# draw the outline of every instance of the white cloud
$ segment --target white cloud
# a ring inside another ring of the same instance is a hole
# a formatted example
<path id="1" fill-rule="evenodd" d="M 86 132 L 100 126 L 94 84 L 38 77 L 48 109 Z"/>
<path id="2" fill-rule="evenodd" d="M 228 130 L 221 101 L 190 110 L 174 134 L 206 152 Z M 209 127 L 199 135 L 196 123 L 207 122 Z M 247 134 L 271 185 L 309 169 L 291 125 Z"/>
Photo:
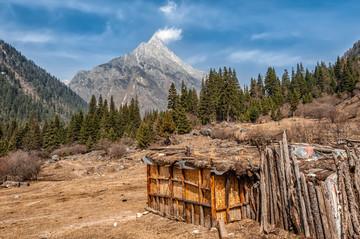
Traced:
<path id="1" fill-rule="evenodd" d="M 16 36 L 14 38 L 15 41 L 26 43 L 44 43 L 48 42 L 52 40 L 52 36 L 48 35 L 50 34 L 34 33 L 27 33 L 25 34 L 16 34 Z"/>
<path id="2" fill-rule="evenodd" d="M 253 34 L 250 39 L 253 40 L 263 39 L 268 37 L 271 35 L 269 34 L 264 32 L 264 33 L 257 34 Z"/>
<path id="3" fill-rule="evenodd" d="M 182 38 L 181 33 L 182 33 L 182 29 L 178 29 L 173 27 L 171 28 L 166 28 L 157 30 L 157 32 L 155 33 L 158 38 L 164 42 L 167 43 L 174 41 L 180 40 Z"/>
<path id="4" fill-rule="evenodd" d="M 6 26 L 4 27 L 5 28 L 0 30 L 0 38 L 6 39 L 6 41 L 10 42 L 12 41 L 24 43 L 36 43 L 40 44 L 47 43 L 53 40 L 54 38 L 50 31 L 40 31 L 42 32 L 34 31 L 11 31 L 13 30 Z"/>
<path id="5" fill-rule="evenodd" d="M 167 5 L 160 7 L 159 10 L 163 12 L 166 16 L 171 16 L 176 9 L 177 8 L 177 4 L 176 3 L 172 1 L 168 1 Z"/>
<path id="6" fill-rule="evenodd" d="M 279 52 L 269 52 L 257 50 L 244 51 L 240 50 L 241 51 L 237 51 L 230 54 L 229 59 L 233 62 L 250 62 L 258 64 L 262 64 L 270 66 L 285 66 L 298 63 L 299 62 L 301 62 L 301 57 L 297 56 L 292 56 L 288 54 Z"/>
<path id="7" fill-rule="evenodd" d="M 187 59 L 185 59 L 185 63 L 186 62 L 191 65 L 193 65 L 204 62 L 207 60 L 207 57 L 202 55 L 197 55 L 199 56 L 193 56 Z"/>

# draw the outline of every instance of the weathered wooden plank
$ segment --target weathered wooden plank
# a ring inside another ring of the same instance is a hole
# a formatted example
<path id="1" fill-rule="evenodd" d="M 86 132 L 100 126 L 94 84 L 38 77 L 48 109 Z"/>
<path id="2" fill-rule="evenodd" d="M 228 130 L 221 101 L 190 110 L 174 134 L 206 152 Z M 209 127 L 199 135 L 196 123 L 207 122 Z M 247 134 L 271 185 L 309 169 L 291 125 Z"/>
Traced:
<path id="1" fill-rule="evenodd" d="M 173 198 L 174 200 L 173 184 L 174 183 L 170 180 L 173 178 L 173 166 L 171 166 L 169 170 L 170 170 L 169 181 L 170 200 L 169 201 L 169 214 L 174 215 Z"/>
<path id="2" fill-rule="evenodd" d="M 261 203 L 261 212 L 260 223 L 260 232 L 265 233 L 269 233 L 268 223 L 268 219 L 267 210 L 268 212 L 267 203 L 265 175 L 266 168 L 265 165 L 265 151 L 260 149 L 261 157 L 260 179 L 260 183 Z"/>
<path id="3" fill-rule="evenodd" d="M 204 227 L 205 226 L 204 217 L 204 211 L 203 206 L 200 205 L 199 221 L 199 225 Z"/>
<path id="4" fill-rule="evenodd" d="M 288 220 L 287 207 L 288 203 L 286 195 L 287 195 L 287 190 L 285 177 L 283 148 L 283 143 L 281 140 L 279 143 L 279 157 L 277 157 L 277 162 L 278 176 L 280 189 L 281 195 L 281 205 L 283 220 L 283 226 L 285 230 L 288 230 Z"/>
<path id="5" fill-rule="evenodd" d="M 201 206 L 210 208 L 211 206 L 210 204 L 202 203 L 197 202 L 199 201 L 194 201 L 186 199 L 179 198 L 175 198 L 173 199 L 177 200 L 181 202 L 184 202 L 197 205 L 201 205 Z M 160 194 L 156 194 L 150 193 L 150 197 L 151 196 L 162 198 L 170 198 L 170 196 L 168 195 Z"/>
<path id="6" fill-rule="evenodd" d="M 211 175 L 211 183 L 210 181 L 211 187 L 211 218 L 212 226 L 215 227 L 216 225 L 217 218 L 216 211 L 216 199 L 215 194 L 216 196 L 215 187 L 215 174 Z"/>
<path id="7" fill-rule="evenodd" d="M 347 167 L 343 167 L 344 176 L 345 182 L 345 186 L 348 202 L 349 207 L 350 211 L 350 214 L 353 226 L 354 231 L 359 237 L 360 235 L 360 225 L 359 223 L 357 209 L 358 207 L 355 200 L 355 196 L 353 190 L 354 187 L 353 186 L 349 170 Z"/>
<path id="8" fill-rule="evenodd" d="M 227 239 L 229 238 L 228 233 L 226 229 L 225 224 L 223 220 L 218 220 L 218 224 L 217 222 L 219 233 L 220 239 Z"/>
<path id="9" fill-rule="evenodd" d="M 327 214 L 330 230 L 331 230 L 332 238 L 337 239 L 339 239 L 338 233 L 336 225 L 335 218 L 330 201 L 329 197 L 329 193 L 325 182 L 321 182 L 322 191 L 323 191 L 324 200 L 326 208 L 326 216 Z"/>
<path id="10" fill-rule="evenodd" d="M 272 184 L 271 175 L 274 173 L 270 171 L 271 169 L 269 161 L 269 148 L 266 148 L 266 153 L 265 172 L 265 181 L 267 186 L 266 189 L 267 199 L 270 211 L 270 215 L 269 219 L 271 227 L 273 227 L 275 226 L 274 203 L 272 187 L 273 189 L 274 185 Z"/>
<path id="11" fill-rule="evenodd" d="M 283 148 L 284 156 L 285 178 L 287 186 L 287 194 L 287 198 L 289 198 L 289 193 L 288 191 L 291 190 L 292 186 L 292 180 L 291 167 L 289 153 L 288 145 L 287 140 L 286 133 L 284 130 L 283 137 Z"/>
<path id="12" fill-rule="evenodd" d="M 181 170 L 182 174 L 182 190 L 183 188 L 182 195 L 182 199 L 184 200 L 188 199 L 186 197 L 186 192 L 185 177 L 185 173 L 184 169 Z M 186 203 L 184 203 L 183 206 L 183 217 L 186 221 L 187 212 Z"/>
<path id="13" fill-rule="evenodd" d="M 355 151 L 354 155 L 355 165 L 354 179 L 355 191 L 356 194 L 358 199 L 358 203 L 360 203 L 360 160 L 358 156 L 358 149 L 356 145 L 355 147 Z"/>
<path id="14" fill-rule="evenodd" d="M 273 210 L 273 223 L 274 225 L 278 225 L 280 220 L 279 218 L 278 201 L 277 182 L 276 178 L 277 176 L 274 158 L 274 152 L 269 147 L 267 150 L 268 159 L 269 173 L 269 179 L 271 183 L 272 206 Z"/>
<path id="15" fill-rule="evenodd" d="M 184 222 L 184 219 L 179 217 L 177 217 L 170 215 L 166 215 L 157 210 L 153 209 L 154 208 L 147 207 L 146 210 L 155 214 L 166 217 L 172 220 L 180 221 Z"/>
<path id="16" fill-rule="evenodd" d="M 147 203 L 148 207 L 152 206 L 150 205 L 151 201 L 150 196 L 150 177 L 149 179 L 150 175 L 150 166 L 151 165 L 147 164 Z"/>
<path id="17" fill-rule="evenodd" d="M 300 173 L 300 177 L 302 190 L 304 199 L 305 207 L 306 209 L 308 222 L 310 234 L 313 236 L 315 236 L 315 230 L 313 216 L 311 210 L 310 200 L 309 195 L 308 189 L 305 177 L 303 173 Z"/>
<path id="18" fill-rule="evenodd" d="M 322 228 L 321 218 L 319 210 L 317 197 L 315 187 L 313 183 L 312 182 L 308 182 L 308 190 L 310 199 L 311 209 L 313 215 L 314 223 L 316 234 L 318 239 L 323 239 L 324 237 L 323 226 Z"/>
<path id="19" fill-rule="evenodd" d="M 299 169 L 297 158 L 295 155 L 292 155 L 293 165 L 294 175 L 296 183 L 296 186 L 299 203 L 300 215 L 302 227 L 305 237 L 310 237 L 310 233 L 307 216 L 304 200 L 302 191 L 301 186 L 300 172 Z"/>
<path id="20" fill-rule="evenodd" d="M 202 173 L 203 173 L 202 169 L 197 170 L 199 171 L 199 203 L 203 203 L 203 195 L 201 187 L 202 187 L 203 183 L 202 180 L 203 182 L 203 177 Z M 199 213 L 199 224 L 200 226 L 204 226 L 204 211 L 202 206 L 200 204 Z"/>
<path id="21" fill-rule="evenodd" d="M 331 239 L 332 238 L 331 231 L 329 227 L 328 218 L 327 219 L 325 204 L 321 187 L 317 186 L 315 186 L 315 188 L 317 196 L 318 201 L 319 209 L 320 214 L 323 228 L 325 238 L 327 239 Z"/>
<path id="22" fill-rule="evenodd" d="M 226 223 L 230 223 L 229 204 L 229 199 L 230 187 L 230 183 L 229 176 L 230 175 L 226 174 L 225 185 L 225 197 L 226 213 Z"/>
<path id="23" fill-rule="evenodd" d="M 190 204 L 191 206 L 191 222 L 192 224 L 196 224 L 195 221 L 195 213 L 194 204 Z"/>
<path id="24" fill-rule="evenodd" d="M 347 238 L 349 233 L 348 228 L 348 218 L 347 213 L 348 215 L 348 209 L 347 200 L 344 182 L 343 175 L 343 163 L 338 161 L 336 156 L 334 154 L 334 159 L 337 165 L 338 177 L 338 186 L 340 194 L 339 193 L 341 208 L 341 238 Z"/>

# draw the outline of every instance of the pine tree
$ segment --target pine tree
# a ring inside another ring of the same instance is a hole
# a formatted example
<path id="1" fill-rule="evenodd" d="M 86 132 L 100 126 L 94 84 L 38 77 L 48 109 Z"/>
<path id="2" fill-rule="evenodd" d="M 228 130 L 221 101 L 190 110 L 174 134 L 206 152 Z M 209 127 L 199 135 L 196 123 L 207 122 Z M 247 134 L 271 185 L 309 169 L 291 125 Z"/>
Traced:
<path id="1" fill-rule="evenodd" d="M 170 110 L 174 110 L 174 112 L 177 108 L 179 103 L 179 96 L 175 87 L 175 84 L 172 82 L 170 86 L 168 97 L 168 104 L 167 108 Z"/>
<path id="2" fill-rule="evenodd" d="M 27 123 L 27 129 L 24 136 L 23 143 L 23 148 L 28 151 L 31 150 L 38 150 L 41 148 L 42 144 L 42 137 L 40 125 L 36 118 L 35 117 L 35 113 L 33 110 L 32 112 Z"/>
<path id="3" fill-rule="evenodd" d="M 108 136 L 107 138 L 111 140 L 113 142 L 115 142 L 116 141 L 118 137 L 113 127 L 111 127 L 109 131 Z"/>
<path id="4" fill-rule="evenodd" d="M 142 123 L 139 128 L 137 132 L 136 138 L 137 140 L 138 147 L 141 149 L 145 149 L 149 146 L 153 139 L 152 140 L 152 135 L 148 125 L 146 123 Z"/>
<path id="5" fill-rule="evenodd" d="M 167 137 L 168 136 L 174 132 L 176 128 L 176 126 L 175 122 L 174 122 L 172 117 L 171 112 L 167 111 L 161 117 L 160 123 L 159 126 L 159 135 L 163 137 Z"/>
<path id="6" fill-rule="evenodd" d="M 182 81 L 181 86 L 181 90 L 180 103 L 181 107 L 185 109 L 186 113 L 189 109 L 189 96 L 186 85 L 185 84 L 183 80 Z"/>
<path id="7" fill-rule="evenodd" d="M 64 133 L 63 126 L 60 121 L 58 115 L 56 115 L 54 119 L 47 125 L 49 126 L 44 127 L 43 138 L 43 145 L 45 149 L 46 152 L 49 153 L 55 149 L 60 146 L 60 145 L 64 140 Z"/>
<path id="8" fill-rule="evenodd" d="M 192 127 L 189 120 L 186 115 L 184 109 L 181 109 L 180 114 L 179 112 L 177 123 L 176 121 L 177 128 L 177 132 L 180 134 L 184 134 L 189 133 L 192 129 Z"/>

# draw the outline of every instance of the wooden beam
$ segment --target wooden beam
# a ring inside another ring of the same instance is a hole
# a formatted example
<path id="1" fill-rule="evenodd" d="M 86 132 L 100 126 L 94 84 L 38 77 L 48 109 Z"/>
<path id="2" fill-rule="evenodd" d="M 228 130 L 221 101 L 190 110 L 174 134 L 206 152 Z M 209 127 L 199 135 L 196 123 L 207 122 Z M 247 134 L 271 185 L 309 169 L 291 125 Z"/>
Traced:
<path id="1" fill-rule="evenodd" d="M 220 239 L 228 239 L 229 237 L 229 236 L 226 229 L 225 224 L 223 220 L 218 220 L 217 227 L 218 225 L 219 235 Z"/>
<path id="2" fill-rule="evenodd" d="M 325 182 L 321 182 L 322 191 L 323 191 L 324 200 L 326 208 L 326 216 L 327 214 L 330 230 L 331 230 L 332 238 L 337 239 L 339 239 L 338 233 L 337 229 L 334 215 L 330 201 L 329 197 L 329 193 Z"/>
<path id="3" fill-rule="evenodd" d="M 174 200 L 178 200 L 178 201 L 187 203 L 197 205 L 201 205 L 201 206 L 210 208 L 212 206 L 209 204 L 203 203 L 199 203 L 199 202 L 186 199 L 178 198 L 174 197 Z M 150 197 L 151 196 L 162 198 L 170 198 L 170 196 L 168 195 L 158 194 L 150 193 Z"/>
<path id="4" fill-rule="evenodd" d="M 281 140 L 279 143 L 279 148 L 280 154 L 278 158 L 277 156 L 277 163 L 278 173 L 279 177 L 278 177 L 280 185 L 281 197 L 282 212 L 283 220 L 283 226 L 285 230 L 288 230 L 289 223 L 288 223 L 287 204 L 288 206 L 287 194 L 287 190 L 285 177 L 284 160 L 284 156 L 283 143 Z"/>
<path id="5" fill-rule="evenodd" d="M 306 208 L 307 216 L 308 221 L 309 229 L 311 236 L 315 236 L 315 231 L 314 222 L 311 209 L 309 194 L 307 185 L 305 177 L 303 173 L 300 173 L 300 177 L 302 190 L 304 198 L 305 208 Z"/>
<path id="6" fill-rule="evenodd" d="M 148 207 L 152 206 L 149 204 L 151 203 L 150 192 L 151 187 L 150 186 L 150 166 L 151 165 L 147 164 L 147 203 Z"/>
<path id="7" fill-rule="evenodd" d="M 307 216 L 303 194 L 301 186 L 301 179 L 297 158 L 295 155 L 292 155 L 293 165 L 294 175 L 296 183 L 296 187 L 299 201 L 299 205 L 301 218 L 302 227 L 305 237 L 310 237 L 310 233 Z"/>
<path id="8" fill-rule="evenodd" d="M 194 204 L 191 204 L 191 223 L 194 224 L 195 224 L 195 215 L 194 217 L 195 212 L 194 208 Z"/>
<path id="9" fill-rule="evenodd" d="M 267 203 L 266 189 L 265 176 L 265 154 L 264 150 L 261 150 L 260 148 L 261 158 L 261 162 L 260 177 L 260 181 L 261 205 L 261 215 L 260 220 L 261 224 L 260 227 L 260 231 L 263 233 L 269 233 L 268 222 L 267 210 L 268 212 Z"/>
<path id="10" fill-rule="evenodd" d="M 243 182 L 244 181 L 242 177 L 242 181 L 241 179 L 238 179 L 238 183 L 240 204 L 239 203 L 240 207 L 240 213 L 241 213 L 240 217 L 243 219 L 247 218 L 246 217 L 245 214 L 246 214 L 243 209 L 242 206 L 244 205 L 245 201 L 244 191 Z"/>
<path id="11" fill-rule="evenodd" d="M 159 178 L 159 173 L 160 167 L 161 166 L 157 165 L 156 176 L 157 189 L 157 193 L 160 193 L 160 189 Z"/>
<path id="12" fill-rule="evenodd" d="M 230 187 L 230 183 L 229 176 L 227 173 L 225 176 L 225 197 L 226 213 L 226 223 L 229 223 L 230 222 L 229 205 L 229 201 Z"/>
<path id="13" fill-rule="evenodd" d="M 199 174 L 199 203 L 203 203 L 203 195 L 202 190 L 201 188 L 203 183 L 202 180 L 203 176 L 202 173 L 203 175 L 203 170 L 201 169 L 198 170 Z M 200 226 L 204 226 L 204 211 L 202 206 L 200 204 L 199 213 L 199 224 Z"/>
<path id="14" fill-rule="evenodd" d="M 211 212 L 212 226 L 215 227 L 216 225 L 217 218 L 216 213 L 216 208 L 215 187 L 215 174 L 211 175 Z"/>
<path id="15" fill-rule="evenodd" d="M 186 170 L 182 169 L 182 185 L 183 189 L 182 194 L 182 199 L 185 200 L 186 200 L 186 192 L 185 177 L 185 171 Z M 183 216 L 186 222 L 187 220 L 188 222 L 187 214 L 188 216 L 188 210 L 186 206 L 186 204 L 184 201 L 183 206 Z"/>
<path id="16" fill-rule="evenodd" d="M 154 208 L 147 207 L 146 210 L 155 214 L 166 217 L 170 219 L 178 221 L 182 221 L 182 222 L 184 221 L 183 218 L 179 217 L 172 216 L 170 215 L 166 215 L 157 210 L 153 209 Z"/>
<path id="17" fill-rule="evenodd" d="M 325 238 L 333 238 L 331 234 L 331 230 L 329 226 L 328 219 L 326 213 L 325 203 L 324 200 L 322 192 L 321 186 L 315 186 L 315 188 L 317 196 L 318 201 L 319 209 L 320 214 L 323 228 Z"/>
<path id="18" fill-rule="evenodd" d="M 171 179 L 173 178 L 173 167 L 172 165 L 169 169 L 169 189 L 170 193 L 169 191 L 170 196 L 169 203 L 169 213 L 170 215 L 174 215 L 173 200 L 173 183 Z"/>
<path id="19" fill-rule="evenodd" d="M 308 189 L 310 201 L 310 204 L 313 216 L 314 222 L 315 231 L 316 231 L 317 238 L 322 239 L 324 238 L 324 234 L 322 225 L 318 202 L 317 198 L 316 191 L 314 184 L 312 182 L 308 182 Z"/>

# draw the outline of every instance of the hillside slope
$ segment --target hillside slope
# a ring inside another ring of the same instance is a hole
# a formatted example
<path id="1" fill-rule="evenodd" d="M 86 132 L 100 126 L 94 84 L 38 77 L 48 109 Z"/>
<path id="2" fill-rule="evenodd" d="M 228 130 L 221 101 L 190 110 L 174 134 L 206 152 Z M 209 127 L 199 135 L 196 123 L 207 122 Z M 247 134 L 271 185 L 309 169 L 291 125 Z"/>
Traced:
<path id="1" fill-rule="evenodd" d="M 32 61 L 27 59 L 19 52 L 15 48 L 1 40 L 0 41 L 0 121 L 8 121 L 14 119 L 22 121 L 28 118 L 30 112 L 34 111 L 37 118 L 41 121 L 54 117 L 55 114 L 58 114 L 62 120 L 66 121 L 70 119 L 71 115 L 81 109 L 86 109 L 87 103 L 67 86 L 38 66 Z"/>

